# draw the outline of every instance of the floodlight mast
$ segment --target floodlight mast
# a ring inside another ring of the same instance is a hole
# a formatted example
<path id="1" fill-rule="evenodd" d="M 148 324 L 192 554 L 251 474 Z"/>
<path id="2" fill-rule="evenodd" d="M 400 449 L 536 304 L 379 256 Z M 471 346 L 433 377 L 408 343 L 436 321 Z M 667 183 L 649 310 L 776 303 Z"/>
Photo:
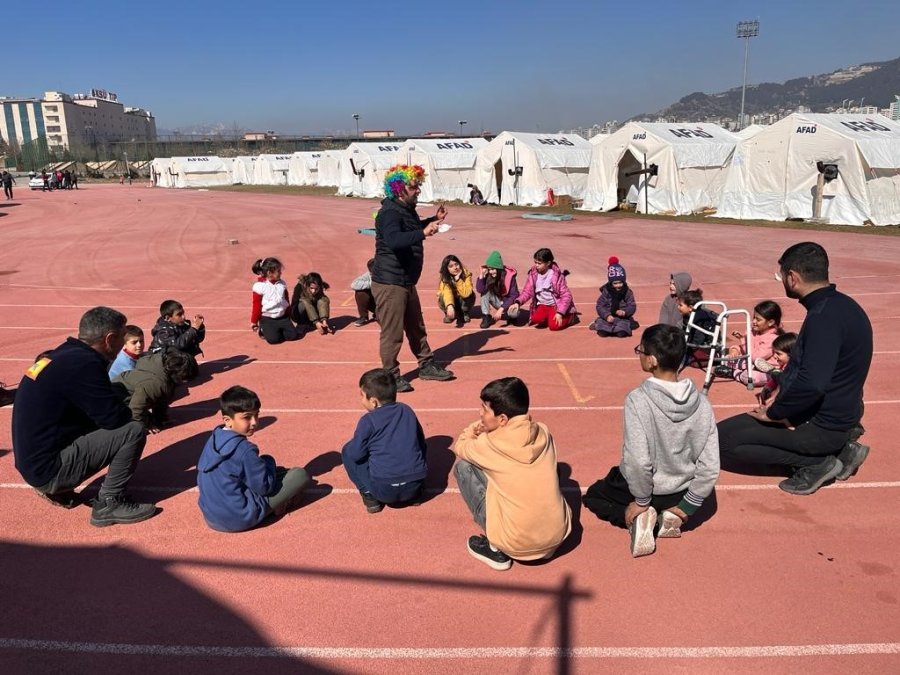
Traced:
<path id="1" fill-rule="evenodd" d="M 743 70 L 743 78 L 741 102 L 740 116 L 738 122 L 738 130 L 743 129 L 744 125 L 745 96 L 746 90 L 747 70 L 749 55 L 750 38 L 758 36 L 759 32 L 759 20 L 741 21 L 737 23 L 736 37 L 740 39 L 745 39 L 745 50 Z"/>

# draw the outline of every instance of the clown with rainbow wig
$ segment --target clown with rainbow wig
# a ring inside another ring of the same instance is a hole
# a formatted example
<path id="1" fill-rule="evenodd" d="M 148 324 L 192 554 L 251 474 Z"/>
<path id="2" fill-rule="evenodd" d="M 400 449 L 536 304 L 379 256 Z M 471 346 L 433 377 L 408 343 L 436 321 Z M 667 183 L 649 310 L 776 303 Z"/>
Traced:
<path id="1" fill-rule="evenodd" d="M 422 219 L 415 212 L 421 183 L 426 176 L 423 167 L 416 165 L 396 165 L 387 170 L 384 181 L 385 198 L 375 219 L 375 256 L 373 265 L 371 290 L 375 300 L 380 328 L 380 355 L 383 368 L 391 372 L 395 380 L 398 392 L 406 392 L 414 390 L 408 380 L 401 375 L 398 357 L 405 336 L 419 364 L 419 378 L 425 380 L 447 380 L 455 378 L 453 373 L 437 364 L 429 345 L 416 285 L 422 273 L 424 257 L 424 240 L 437 233 L 448 211 L 442 203 L 433 217 Z"/>

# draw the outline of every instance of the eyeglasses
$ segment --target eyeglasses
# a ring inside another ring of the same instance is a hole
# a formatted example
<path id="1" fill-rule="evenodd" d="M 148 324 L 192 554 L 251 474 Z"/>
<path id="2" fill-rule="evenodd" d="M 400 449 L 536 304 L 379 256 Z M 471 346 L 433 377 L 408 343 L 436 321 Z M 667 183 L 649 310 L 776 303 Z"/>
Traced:
<path id="1" fill-rule="evenodd" d="M 638 344 L 638 345 L 634 347 L 634 353 L 637 355 L 646 355 L 647 353 L 643 348 L 641 344 Z"/>

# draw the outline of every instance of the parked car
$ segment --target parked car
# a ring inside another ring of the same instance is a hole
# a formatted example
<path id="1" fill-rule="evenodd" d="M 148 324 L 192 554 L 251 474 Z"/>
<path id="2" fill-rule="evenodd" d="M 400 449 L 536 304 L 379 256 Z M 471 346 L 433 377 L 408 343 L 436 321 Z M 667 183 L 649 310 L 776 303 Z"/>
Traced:
<path id="1" fill-rule="evenodd" d="M 31 190 L 43 189 L 44 184 L 42 179 L 40 176 L 36 176 L 29 179 L 29 186 Z"/>

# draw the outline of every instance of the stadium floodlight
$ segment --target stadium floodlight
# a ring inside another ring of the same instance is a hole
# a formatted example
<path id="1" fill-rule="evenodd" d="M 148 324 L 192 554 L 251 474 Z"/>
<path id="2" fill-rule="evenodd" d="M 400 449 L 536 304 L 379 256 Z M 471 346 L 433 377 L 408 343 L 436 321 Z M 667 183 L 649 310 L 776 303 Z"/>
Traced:
<path id="1" fill-rule="evenodd" d="M 744 125 L 745 94 L 746 90 L 747 70 L 749 55 L 749 50 L 750 38 L 755 37 L 759 35 L 759 20 L 741 21 L 737 23 L 736 33 L 736 37 L 740 39 L 745 39 L 745 50 L 743 72 L 743 79 L 740 115 L 738 123 L 738 130 L 743 129 Z"/>
<path id="2" fill-rule="evenodd" d="M 357 141 L 360 137 L 359 132 L 359 124 L 360 114 L 355 112 L 352 116 L 356 123 L 356 135 Z"/>
<path id="3" fill-rule="evenodd" d="M 460 129 L 459 136 L 462 137 L 463 133 L 463 126 L 467 124 L 467 120 L 459 120 L 458 122 Z"/>

